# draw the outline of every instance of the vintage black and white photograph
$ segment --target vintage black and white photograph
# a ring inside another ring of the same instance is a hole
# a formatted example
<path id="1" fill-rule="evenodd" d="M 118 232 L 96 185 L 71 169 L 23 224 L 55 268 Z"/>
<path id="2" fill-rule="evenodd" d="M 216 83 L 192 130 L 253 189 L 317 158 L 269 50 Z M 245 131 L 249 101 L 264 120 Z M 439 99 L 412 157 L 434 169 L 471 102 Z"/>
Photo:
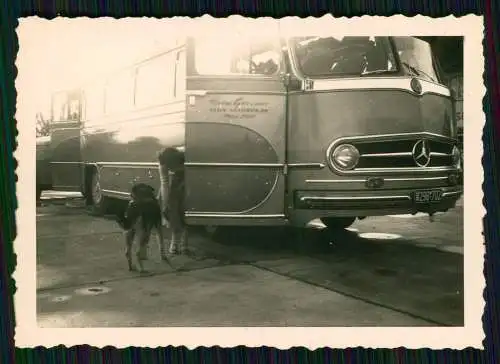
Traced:
<path id="1" fill-rule="evenodd" d="M 424 329 L 469 329 L 482 332 L 480 319 L 482 298 L 482 127 L 484 122 L 481 107 L 482 87 L 482 22 L 476 17 L 438 19 L 380 18 L 342 19 L 246 19 L 242 17 L 189 19 L 33 18 L 21 19 L 18 29 L 17 121 L 19 126 L 19 200 L 18 222 L 17 269 L 33 283 L 18 283 L 17 304 L 31 307 L 17 310 L 21 327 L 27 321 L 41 337 L 53 329 L 117 329 L 104 335 L 102 345 L 114 345 L 122 330 L 140 328 L 283 328 L 324 328 L 355 329 L 370 328 L 373 341 L 378 328 L 417 329 L 429 348 Z M 466 342 L 463 330 L 454 332 L 458 343 Z M 478 345 L 483 337 L 473 337 L 469 346 Z M 58 330 L 60 341 L 67 335 Z"/>

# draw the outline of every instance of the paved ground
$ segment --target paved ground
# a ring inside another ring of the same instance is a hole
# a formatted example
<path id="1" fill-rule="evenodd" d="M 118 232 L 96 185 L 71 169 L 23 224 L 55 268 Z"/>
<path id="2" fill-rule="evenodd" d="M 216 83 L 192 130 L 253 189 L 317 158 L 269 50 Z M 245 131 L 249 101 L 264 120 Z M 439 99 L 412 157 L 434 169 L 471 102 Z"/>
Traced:
<path id="1" fill-rule="evenodd" d="M 116 224 L 109 219 L 90 216 L 81 205 L 81 201 L 67 194 L 44 193 L 44 204 L 37 208 L 37 306 L 39 325 L 45 327 L 191 326 L 395 326 L 463 325 L 463 209 L 461 205 L 446 214 L 437 216 L 432 224 L 427 217 L 400 216 L 369 218 L 355 223 L 349 231 L 332 237 L 317 221 L 300 239 L 278 229 L 228 229 L 210 238 L 196 231 L 190 232 L 190 241 L 195 251 L 195 257 L 175 257 L 172 262 L 178 272 L 158 261 L 156 244 L 151 244 L 150 276 L 140 276 L 127 271 L 124 257 L 122 236 Z"/>

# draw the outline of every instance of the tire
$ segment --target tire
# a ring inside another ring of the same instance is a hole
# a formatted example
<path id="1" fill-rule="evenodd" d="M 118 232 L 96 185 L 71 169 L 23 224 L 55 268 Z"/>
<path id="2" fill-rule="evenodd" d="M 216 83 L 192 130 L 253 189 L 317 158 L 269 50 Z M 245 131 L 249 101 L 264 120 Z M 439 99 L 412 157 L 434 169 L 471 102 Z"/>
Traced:
<path id="1" fill-rule="evenodd" d="M 327 218 L 322 218 L 320 219 L 323 224 L 326 225 L 328 229 L 333 230 L 342 230 L 347 228 L 351 225 L 353 224 L 356 219 L 356 217 L 325 217 Z"/>
<path id="2" fill-rule="evenodd" d="M 93 212 L 99 215 L 103 215 L 110 211 L 110 202 L 109 198 L 103 195 L 101 186 L 100 181 L 100 176 L 98 171 L 94 170 L 91 177 L 90 184 L 90 189 L 88 195 L 91 205 Z"/>

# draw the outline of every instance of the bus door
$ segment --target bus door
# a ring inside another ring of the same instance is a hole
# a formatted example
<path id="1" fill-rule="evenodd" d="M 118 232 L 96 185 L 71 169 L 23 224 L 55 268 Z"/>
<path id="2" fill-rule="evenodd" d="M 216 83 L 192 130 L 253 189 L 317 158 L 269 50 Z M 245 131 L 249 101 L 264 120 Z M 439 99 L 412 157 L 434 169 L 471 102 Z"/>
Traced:
<path id="1" fill-rule="evenodd" d="M 279 41 L 269 41 L 270 36 L 258 38 L 232 32 L 219 37 L 190 39 L 188 49 L 188 65 L 186 115 L 186 201 L 186 217 L 188 224 L 199 225 L 276 225 L 285 222 L 285 174 L 286 90 L 280 74 L 283 66 Z"/>
<path id="2" fill-rule="evenodd" d="M 52 153 L 51 169 L 52 173 L 53 189 L 63 191 L 81 191 L 81 179 L 82 171 L 80 141 L 81 125 L 82 97 L 80 92 L 56 93 L 52 101 L 52 120 L 50 128 Z"/>

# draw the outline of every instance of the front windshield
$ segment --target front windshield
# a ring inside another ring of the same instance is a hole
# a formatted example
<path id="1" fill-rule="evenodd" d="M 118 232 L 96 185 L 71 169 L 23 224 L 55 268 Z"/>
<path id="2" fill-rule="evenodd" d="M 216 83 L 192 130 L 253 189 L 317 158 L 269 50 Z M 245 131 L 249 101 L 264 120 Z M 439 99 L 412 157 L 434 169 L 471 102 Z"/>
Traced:
<path id="1" fill-rule="evenodd" d="M 438 82 L 438 78 L 434 66 L 431 48 L 430 44 L 428 42 L 412 37 L 394 37 L 394 43 L 400 59 L 401 64 L 407 73 L 413 76 L 419 77 L 434 82 Z"/>
<path id="2" fill-rule="evenodd" d="M 291 45 L 297 61 L 297 65 L 300 71 L 307 77 L 330 77 L 356 75 L 361 76 L 366 75 L 392 73 L 398 71 L 393 52 L 388 37 L 308 37 L 292 38 Z"/>
<path id="3" fill-rule="evenodd" d="M 195 67 L 198 74 L 205 75 L 233 76 L 242 75 L 256 75 L 271 76 L 277 74 L 280 65 L 281 53 L 278 40 L 274 41 L 272 37 L 258 36 L 250 36 L 235 32 L 234 34 L 220 34 L 216 36 L 201 36 L 195 39 Z"/>

